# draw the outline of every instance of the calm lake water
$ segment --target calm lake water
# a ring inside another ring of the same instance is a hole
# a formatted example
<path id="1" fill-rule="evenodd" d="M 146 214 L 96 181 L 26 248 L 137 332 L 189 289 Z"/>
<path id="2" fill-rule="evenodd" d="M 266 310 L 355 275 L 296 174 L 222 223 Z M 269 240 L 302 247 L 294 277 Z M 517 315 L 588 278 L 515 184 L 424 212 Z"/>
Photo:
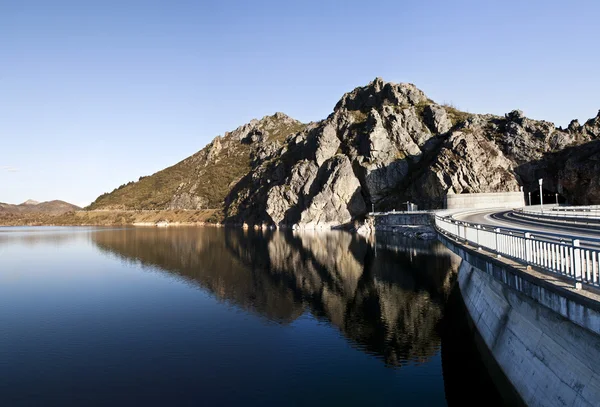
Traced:
<path id="1" fill-rule="evenodd" d="M 378 235 L 375 243 L 343 232 L 294 234 L 206 228 L 0 228 L 0 406 L 129 405 L 299 405 L 431 406 L 477 404 L 493 405 L 499 399 L 474 347 L 455 289 L 456 271 L 460 261 L 439 243 L 410 242 L 391 235 Z M 483 390 L 485 400 L 473 395 L 473 387 Z"/>

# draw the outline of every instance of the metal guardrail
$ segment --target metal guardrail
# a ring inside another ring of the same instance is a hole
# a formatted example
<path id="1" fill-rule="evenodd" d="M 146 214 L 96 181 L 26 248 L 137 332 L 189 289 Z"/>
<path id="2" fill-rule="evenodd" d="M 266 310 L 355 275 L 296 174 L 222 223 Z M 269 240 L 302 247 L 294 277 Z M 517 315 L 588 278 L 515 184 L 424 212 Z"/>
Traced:
<path id="1" fill-rule="evenodd" d="M 586 206 L 555 206 L 550 209 L 553 211 L 581 211 L 585 212 L 596 211 L 600 211 L 600 205 L 588 205 Z"/>
<path id="2" fill-rule="evenodd" d="M 433 214 L 442 210 L 438 209 L 436 210 L 425 210 L 403 211 L 395 211 L 395 210 L 384 212 L 370 212 L 366 215 L 371 216 L 375 216 L 396 215 L 417 214 Z"/>
<path id="3" fill-rule="evenodd" d="M 533 210 L 529 210 L 522 208 L 513 210 L 516 213 L 521 213 L 521 214 L 541 219 L 545 218 L 550 220 L 554 218 L 559 219 L 578 221 L 584 221 L 587 223 L 600 223 L 600 208 L 596 209 L 584 208 L 586 209 L 574 209 L 578 207 L 560 209 L 555 207 L 545 211 Z"/>
<path id="4" fill-rule="evenodd" d="M 435 216 L 435 222 L 436 228 L 440 233 L 452 236 L 460 241 L 467 242 L 479 248 L 484 248 L 500 256 L 505 256 L 526 265 L 536 266 L 544 270 L 565 276 L 573 279 L 577 288 L 584 284 L 600 288 L 600 239 L 575 239 L 557 234 L 537 233 L 531 233 L 516 229 L 502 228 L 466 222 L 447 217 Z"/>

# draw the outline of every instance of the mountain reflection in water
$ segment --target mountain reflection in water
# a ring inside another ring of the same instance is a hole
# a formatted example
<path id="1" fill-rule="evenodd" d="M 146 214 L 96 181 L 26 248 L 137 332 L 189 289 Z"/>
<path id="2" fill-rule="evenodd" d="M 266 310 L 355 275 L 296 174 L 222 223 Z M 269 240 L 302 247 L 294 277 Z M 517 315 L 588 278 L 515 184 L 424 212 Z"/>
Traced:
<path id="1" fill-rule="evenodd" d="M 91 240 L 102 250 L 115 255 L 128 262 L 140 262 L 144 265 L 157 267 L 213 293 L 217 298 L 281 324 L 288 324 L 307 311 L 338 328 L 353 345 L 383 360 L 389 366 L 423 362 L 438 352 L 440 345 L 440 329 L 444 306 L 451 289 L 458 263 L 455 257 L 441 247 L 439 242 L 421 242 L 407 241 L 391 235 L 380 236 L 370 243 L 360 237 L 343 232 L 295 233 L 288 231 L 260 232 L 225 229 L 172 228 L 168 229 L 131 228 L 116 231 L 91 233 Z"/>

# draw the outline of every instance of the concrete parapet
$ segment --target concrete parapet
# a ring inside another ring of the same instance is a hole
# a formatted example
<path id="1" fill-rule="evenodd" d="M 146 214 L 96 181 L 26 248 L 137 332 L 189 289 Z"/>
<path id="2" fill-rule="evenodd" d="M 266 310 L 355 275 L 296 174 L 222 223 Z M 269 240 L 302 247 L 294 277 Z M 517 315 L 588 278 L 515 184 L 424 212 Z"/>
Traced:
<path id="1" fill-rule="evenodd" d="M 445 196 L 445 209 L 491 208 L 512 208 L 523 207 L 525 204 L 523 192 L 502 192 L 500 193 L 479 193 L 449 194 Z"/>

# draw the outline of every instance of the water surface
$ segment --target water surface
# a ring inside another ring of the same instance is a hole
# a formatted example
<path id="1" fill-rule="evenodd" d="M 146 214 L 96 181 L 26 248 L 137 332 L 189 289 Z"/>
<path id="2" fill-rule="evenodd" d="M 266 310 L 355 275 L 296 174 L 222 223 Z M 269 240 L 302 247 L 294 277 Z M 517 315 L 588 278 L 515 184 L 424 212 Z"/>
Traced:
<path id="1" fill-rule="evenodd" d="M 462 372 L 461 349 L 463 338 L 442 341 L 448 321 L 448 303 L 459 261 L 438 243 L 416 243 L 385 234 L 370 242 L 344 232 L 298 234 L 205 228 L 0 228 L 0 405 L 12 405 L 423 405 L 432 406 L 463 403 L 460 395 L 476 380 L 482 380 L 478 366 Z"/>

